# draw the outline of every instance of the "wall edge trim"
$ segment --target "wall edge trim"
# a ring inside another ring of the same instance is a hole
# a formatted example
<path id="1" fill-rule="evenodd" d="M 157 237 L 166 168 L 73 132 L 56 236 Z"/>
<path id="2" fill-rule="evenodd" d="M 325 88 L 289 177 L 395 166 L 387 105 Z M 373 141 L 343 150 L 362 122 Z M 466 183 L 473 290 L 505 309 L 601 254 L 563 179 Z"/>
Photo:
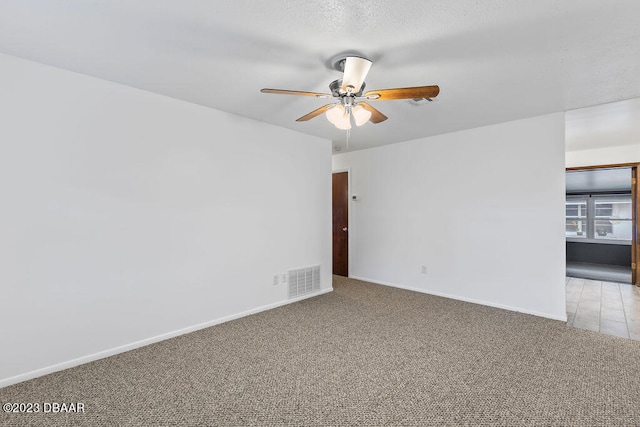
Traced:
<path id="1" fill-rule="evenodd" d="M 51 365 L 21 374 L 6 378 L 0 380 L 0 389 L 8 386 L 53 373 L 112 356 L 149 345 L 179 336 L 220 324 L 296 302 L 325 294 L 333 291 L 333 287 L 332 287 L 299 297 L 280 301 L 265 305 L 241 312 L 183 328 L 105 350 Z"/>
<path id="2" fill-rule="evenodd" d="M 455 295 L 441 292 L 428 290 L 376 280 L 355 276 L 349 276 L 351 278 L 376 284 L 427 294 L 480 305 L 492 307 L 525 314 L 532 315 L 558 321 L 567 322 L 567 315 L 559 316 L 547 313 L 501 304 L 491 302 L 487 301 Z"/>

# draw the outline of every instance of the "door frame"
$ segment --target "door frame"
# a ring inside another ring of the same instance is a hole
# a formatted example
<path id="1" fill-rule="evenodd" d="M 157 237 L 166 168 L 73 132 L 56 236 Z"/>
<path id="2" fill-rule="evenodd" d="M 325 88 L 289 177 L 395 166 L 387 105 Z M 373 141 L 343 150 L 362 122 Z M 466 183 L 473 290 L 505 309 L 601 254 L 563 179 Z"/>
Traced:
<path id="1" fill-rule="evenodd" d="M 348 197 L 347 204 L 348 217 L 347 224 L 348 231 L 347 236 L 347 245 L 348 249 L 347 258 L 348 277 L 351 277 L 352 268 L 351 263 L 352 244 L 351 243 L 352 239 L 351 238 L 352 213 L 351 204 L 352 199 L 351 184 L 351 168 L 340 168 L 332 170 L 332 175 L 336 173 L 340 173 L 347 172 L 347 193 Z"/>
<path id="2" fill-rule="evenodd" d="M 632 238 L 631 252 L 632 262 L 632 284 L 636 286 L 640 286 L 640 238 L 639 234 L 640 228 L 639 226 L 640 220 L 638 213 L 640 213 L 640 195 L 638 189 L 638 170 L 640 167 L 640 163 L 622 163 L 618 164 L 613 164 L 571 167 L 565 169 L 565 171 L 574 171 L 598 169 L 625 168 L 631 168 L 632 180 Z"/>

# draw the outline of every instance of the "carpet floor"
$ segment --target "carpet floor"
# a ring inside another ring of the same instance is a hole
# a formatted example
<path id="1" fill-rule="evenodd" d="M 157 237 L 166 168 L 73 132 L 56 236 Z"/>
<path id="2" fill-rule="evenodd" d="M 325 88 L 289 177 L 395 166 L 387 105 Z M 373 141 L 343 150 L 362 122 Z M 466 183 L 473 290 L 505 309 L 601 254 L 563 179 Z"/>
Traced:
<path id="1" fill-rule="evenodd" d="M 0 414 L 1 426 L 305 426 L 339 426 L 552 425 L 573 426 L 640 425 L 640 342 L 568 327 L 563 322 L 342 278 L 334 277 L 334 292 L 222 324 L 98 361 L 0 389 L 0 402 L 84 402 L 85 413 Z"/>

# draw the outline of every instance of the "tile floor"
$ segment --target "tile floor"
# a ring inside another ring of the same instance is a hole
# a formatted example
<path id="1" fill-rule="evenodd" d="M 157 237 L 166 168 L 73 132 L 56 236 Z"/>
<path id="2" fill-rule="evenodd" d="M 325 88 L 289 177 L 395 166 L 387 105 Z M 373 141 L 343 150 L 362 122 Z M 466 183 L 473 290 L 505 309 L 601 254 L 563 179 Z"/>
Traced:
<path id="1" fill-rule="evenodd" d="M 635 340 L 640 340 L 640 287 L 625 284 L 566 277 L 566 305 L 568 320 L 566 325 Z"/>

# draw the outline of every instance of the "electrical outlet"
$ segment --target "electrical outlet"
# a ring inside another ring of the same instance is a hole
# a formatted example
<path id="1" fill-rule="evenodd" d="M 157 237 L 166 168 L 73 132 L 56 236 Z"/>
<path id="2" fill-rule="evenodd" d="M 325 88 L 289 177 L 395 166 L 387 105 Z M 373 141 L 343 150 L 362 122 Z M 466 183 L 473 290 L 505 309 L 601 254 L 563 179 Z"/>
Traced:
<path id="1" fill-rule="evenodd" d="M 287 273 L 282 273 L 281 279 L 282 283 L 286 283 L 287 281 Z"/>
<path id="2" fill-rule="evenodd" d="M 278 285 L 279 281 L 278 280 L 279 276 L 277 274 L 273 276 L 273 285 Z"/>
<path id="3" fill-rule="evenodd" d="M 427 267 L 426 265 L 422 265 L 421 268 L 421 273 L 423 274 L 427 274 Z"/>

